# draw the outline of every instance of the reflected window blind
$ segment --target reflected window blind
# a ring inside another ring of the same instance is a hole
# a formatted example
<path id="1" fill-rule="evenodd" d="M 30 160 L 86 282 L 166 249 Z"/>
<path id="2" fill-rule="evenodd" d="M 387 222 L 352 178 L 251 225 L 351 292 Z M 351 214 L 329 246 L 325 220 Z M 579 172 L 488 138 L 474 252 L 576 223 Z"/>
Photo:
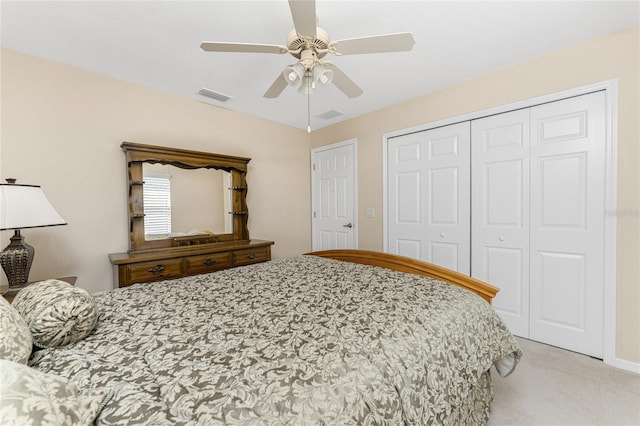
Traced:
<path id="1" fill-rule="evenodd" d="M 149 174 L 144 175 L 143 196 L 144 210 L 145 214 L 144 219 L 145 234 L 167 234 L 171 233 L 171 208 L 170 179 L 170 175 Z"/>

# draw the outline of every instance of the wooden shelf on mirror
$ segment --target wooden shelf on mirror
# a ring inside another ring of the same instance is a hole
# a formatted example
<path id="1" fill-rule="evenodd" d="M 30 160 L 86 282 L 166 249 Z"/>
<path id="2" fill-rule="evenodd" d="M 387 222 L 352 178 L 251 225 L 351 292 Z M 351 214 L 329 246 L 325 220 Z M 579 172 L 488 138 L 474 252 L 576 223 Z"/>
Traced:
<path id="1" fill-rule="evenodd" d="M 160 146 L 146 145 L 129 142 L 123 142 L 121 146 L 125 154 L 126 165 L 128 172 L 128 207 L 130 240 L 129 253 L 146 252 L 150 250 L 170 249 L 176 245 L 173 238 L 147 240 L 144 225 L 143 193 L 144 173 L 143 167 L 146 163 L 166 165 L 186 170 L 209 169 L 223 171 L 229 173 L 229 181 L 220 181 L 220 189 L 229 188 L 233 191 L 225 210 L 220 209 L 219 214 L 230 211 L 240 213 L 232 213 L 230 231 L 225 234 L 220 234 L 219 242 L 231 240 L 239 242 L 249 240 L 248 223 L 248 209 L 246 203 L 247 184 L 246 180 L 247 166 L 249 158 Z M 200 216 L 205 216 L 208 212 L 199 212 Z"/>

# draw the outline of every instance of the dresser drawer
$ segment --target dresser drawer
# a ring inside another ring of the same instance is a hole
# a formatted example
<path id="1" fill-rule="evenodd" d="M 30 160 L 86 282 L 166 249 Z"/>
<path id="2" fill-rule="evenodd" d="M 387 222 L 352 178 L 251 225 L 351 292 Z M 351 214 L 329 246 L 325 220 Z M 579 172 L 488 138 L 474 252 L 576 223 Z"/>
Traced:
<path id="1" fill-rule="evenodd" d="M 224 252 L 222 253 L 214 253 L 196 256 L 191 256 L 186 258 L 186 274 L 195 274 L 211 272 L 223 269 L 230 268 L 232 264 L 231 252 Z"/>
<path id="2" fill-rule="evenodd" d="M 170 259 L 166 260 L 161 260 L 153 262 L 135 263 L 124 266 L 126 277 L 127 284 L 145 282 L 149 282 L 178 277 L 183 275 L 182 266 L 182 259 Z"/>
<path id="3" fill-rule="evenodd" d="M 147 283 L 193 275 L 202 274 L 249 264 L 264 262 L 271 259 L 271 248 L 273 241 L 251 240 L 247 242 L 223 242 L 219 244 L 204 244 L 184 247 L 180 246 L 165 250 L 152 250 L 148 252 L 132 254 L 128 253 L 113 253 L 108 256 L 114 267 L 114 275 L 117 287 L 126 287 L 136 283 Z"/>
<path id="4" fill-rule="evenodd" d="M 234 266 L 239 266 L 262 262 L 270 260 L 270 247 L 261 247 L 255 248 L 242 250 L 238 250 L 234 251 Z"/>

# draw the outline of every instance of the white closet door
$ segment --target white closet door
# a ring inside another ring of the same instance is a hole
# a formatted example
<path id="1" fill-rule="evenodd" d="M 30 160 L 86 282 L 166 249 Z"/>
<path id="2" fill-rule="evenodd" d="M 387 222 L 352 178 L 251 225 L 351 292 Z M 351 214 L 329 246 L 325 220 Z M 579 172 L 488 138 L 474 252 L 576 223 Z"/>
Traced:
<path id="1" fill-rule="evenodd" d="M 467 122 L 442 127 L 389 139 L 388 146 L 388 248 L 389 252 L 427 261 L 466 274 L 470 274 L 470 203 L 469 198 L 470 126 Z"/>
<path id="2" fill-rule="evenodd" d="M 531 108 L 532 137 L 531 150 L 531 282 L 530 338 L 596 357 L 603 357 L 603 296 L 604 220 L 605 92 L 598 92 Z"/>
<path id="3" fill-rule="evenodd" d="M 473 232 L 471 240 L 472 276 L 497 286 L 500 290 L 493 302 L 494 307 L 514 334 L 525 337 L 529 335 L 529 131 L 529 111 L 524 109 L 472 121 L 471 170 L 472 217 L 471 226 Z"/>
<path id="4" fill-rule="evenodd" d="M 422 132 L 393 138 L 388 141 L 388 235 L 388 252 L 418 259 L 426 259 L 426 243 L 423 237 L 425 225 L 423 212 L 425 203 L 423 193 L 424 184 Z"/>

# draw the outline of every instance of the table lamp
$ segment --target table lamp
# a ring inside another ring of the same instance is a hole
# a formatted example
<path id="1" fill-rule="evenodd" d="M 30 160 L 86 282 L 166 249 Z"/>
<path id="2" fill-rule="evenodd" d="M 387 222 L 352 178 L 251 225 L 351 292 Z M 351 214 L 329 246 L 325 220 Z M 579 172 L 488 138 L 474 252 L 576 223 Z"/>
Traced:
<path id="1" fill-rule="evenodd" d="M 30 185 L 16 184 L 16 179 L 8 178 L 6 183 L 0 184 L 0 230 L 15 230 L 14 234 L 10 239 L 10 243 L 0 254 L 0 262 L 8 279 L 9 287 L 9 292 L 18 290 L 27 284 L 29 272 L 34 258 L 34 248 L 26 243 L 20 229 L 62 225 L 67 225 L 64 220 L 53 207 L 39 185 Z"/>

